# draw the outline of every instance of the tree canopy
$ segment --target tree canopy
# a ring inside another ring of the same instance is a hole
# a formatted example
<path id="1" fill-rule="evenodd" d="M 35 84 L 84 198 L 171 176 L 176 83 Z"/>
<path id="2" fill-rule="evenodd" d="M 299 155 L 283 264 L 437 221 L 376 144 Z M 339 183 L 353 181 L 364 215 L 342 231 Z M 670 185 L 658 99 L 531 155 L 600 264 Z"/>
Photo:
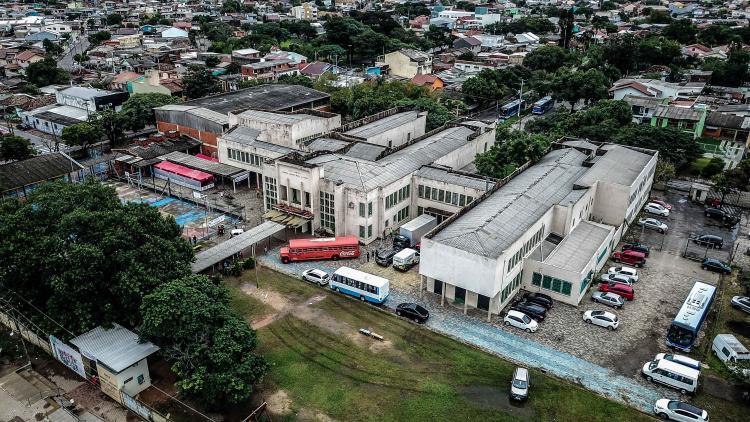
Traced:
<path id="1" fill-rule="evenodd" d="M 19 136 L 11 135 L 2 135 L 0 138 L 0 161 L 24 160 L 31 157 L 36 154 L 36 152 L 30 141 Z"/>
<path id="2" fill-rule="evenodd" d="M 166 105 L 179 103 L 180 99 L 166 94 L 150 93 L 146 94 L 136 94 L 132 95 L 123 103 L 121 113 L 126 117 L 126 127 L 131 130 L 139 130 L 149 125 L 156 125 L 155 115 L 152 109 Z"/>
<path id="3" fill-rule="evenodd" d="M 181 227 L 172 219 L 163 218 L 156 209 L 144 204 L 122 204 L 112 188 L 90 179 L 82 183 L 51 182 L 40 185 L 30 194 L 26 203 L 9 198 L 0 202 L 0 281 L 3 285 L 23 294 L 28 301 L 52 316 L 70 331 L 81 333 L 100 325 L 109 325 L 116 322 L 131 328 L 140 324 L 139 306 L 143 296 L 152 292 L 157 286 L 189 274 L 193 251 L 189 244 L 181 238 Z M 58 327 L 31 310 L 22 302 L 14 305 L 39 318 L 34 322 L 52 332 L 68 337 Z"/>
<path id="4" fill-rule="evenodd" d="M 87 122 L 83 122 L 74 125 L 68 126 L 63 129 L 61 138 L 67 145 L 76 146 L 81 146 L 85 148 L 101 140 L 101 139 L 105 134 L 101 127 L 98 125 Z"/>
<path id="5" fill-rule="evenodd" d="M 180 378 L 176 384 L 181 392 L 213 407 L 240 402 L 248 398 L 252 391 L 252 386 L 261 379 L 267 368 L 267 363 L 255 353 L 257 338 L 253 330 L 229 309 L 229 294 L 226 288 L 213 284 L 206 276 L 192 275 L 160 285 L 144 298 L 141 308 L 143 318 L 142 335 L 160 345 L 164 353 L 172 363 L 172 369 Z"/>
<path id="6" fill-rule="evenodd" d="M 183 82 L 184 91 L 189 98 L 198 98 L 206 96 L 219 91 L 220 89 L 217 78 L 205 66 L 197 65 L 190 65 L 187 73 L 183 78 L 182 82 Z"/>
<path id="7" fill-rule="evenodd" d="M 498 129 L 496 136 L 496 143 L 486 152 L 477 154 L 475 161 L 478 172 L 483 175 L 502 179 L 512 173 L 515 169 L 529 161 L 535 161 L 541 158 L 551 143 L 550 137 L 540 134 L 532 134 L 522 131 L 514 131 L 506 129 Z"/>
<path id="8" fill-rule="evenodd" d="M 52 56 L 47 56 L 44 60 L 30 64 L 26 70 L 26 77 L 29 83 L 33 84 L 40 87 L 57 84 L 64 84 L 68 82 L 71 76 L 64 69 L 58 68 L 56 60 Z"/>

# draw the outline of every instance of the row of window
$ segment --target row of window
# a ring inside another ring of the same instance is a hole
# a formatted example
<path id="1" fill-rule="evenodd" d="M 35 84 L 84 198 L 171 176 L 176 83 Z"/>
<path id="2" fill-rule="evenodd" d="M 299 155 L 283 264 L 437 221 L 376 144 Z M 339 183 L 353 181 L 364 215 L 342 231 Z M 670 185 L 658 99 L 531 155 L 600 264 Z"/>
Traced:
<path id="1" fill-rule="evenodd" d="M 227 148 L 227 152 L 228 158 L 232 160 L 250 164 L 257 167 L 261 167 L 263 161 L 263 157 L 259 155 L 237 150 L 231 148 Z"/>
<path id="2" fill-rule="evenodd" d="M 511 294 L 514 291 L 521 285 L 523 275 L 523 271 L 520 271 L 506 287 L 502 290 L 501 297 L 501 303 L 504 303 L 505 301 Z"/>
<path id="3" fill-rule="evenodd" d="M 372 216 L 373 212 L 373 205 L 371 201 L 366 204 L 360 201 L 359 206 L 359 216 L 362 217 L 368 217 Z"/>
<path id="4" fill-rule="evenodd" d="M 532 285 L 539 286 L 544 289 L 559 293 L 565 295 L 570 296 L 572 287 L 572 283 L 545 275 L 544 276 L 538 273 L 534 272 L 532 278 Z"/>
<path id="5" fill-rule="evenodd" d="M 276 178 L 266 177 L 265 176 L 264 181 L 265 201 L 266 209 L 271 209 L 272 206 L 276 204 L 278 200 L 277 191 Z"/>
<path id="6" fill-rule="evenodd" d="M 306 207 L 311 207 L 311 202 L 310 193 L 304 190 L 304 205 L 302 202 L 302 192 L 298 189 L 293 188 L 289 188 L 285 185 L 281 185 L 279 190 L 280 196 L 282 201 L 289 201 L 296 205 L 303 205 Z M 291 192 L 291 198 L 288 197 L 290 190 Z"/>
<path id="7" fill-rule="evenodd" d="M 471 196 L 466 195 L 422 185 L 418 185 L 418 198 L 427 199 L 444 203 L 456 206 L 460 206 L 462 207 L 470 203 L 475 199 Z"/>
<path id="8" fill-rule="evenodd" d="M 366 229 L 365 226 L 361 225 L 359 227 L 359 237 L 363 239 L 372 237 L 372 233 L 373 227 L 372 225 L 368 225 Z"/>
<path id="9" fill-rule="evenodd" d="M 350 246 L 343 246 L 327 247 L 305 248 L 293 248 L 289 250 L 292 253 L 304 253 L 313 252 L 334 251 L 353 250 L 357 250 L 359 247 L 352 245 Z"/>
<path id="10" fill-rule="evenodd" d="M 336 282 L 373 294 L 378 294 L 378 288 L 363 282 L 345 277 L 338 274 L 335 274 L 333 278 Z"/>
<path id="11" fill-rule="evenodd" d="M 593 277 L 593 271 L 592 269 L 582 281 L 581 284 L 580 293 L 583 293 L 586 288 L 591 281 Z"/>
<path id="12" fill-rule="evenodd" d="M 334 194 L 322 191 L 320 191 L 320 219 L 321 227 L 326 228 L 335 233 L 335 221 Z"/>
<path id="13" fill-rule="evenodd" d="M 385 199 L 385 209 L 389 209 L 397 204 L 410 197 L 410 185 L 407 185 L 389 195 Z"/>
<path id="14" fill-rule="evenodd" d="M 545 227 L 545 225 L 541 225 L 543 226 L 528 240 L 524 244 L 508 261 L 507 271 L 509 272 L 531 251 L 540 243 L 543 238 Z"/>
<path id="15" fill-rule="evenodd" d="M 408 218 L 409 216 L 409 208 L 410 208 L 407 204 L 407 206 L 397 212 L 394 216 L 394 224 L 402 221 Z"/>
<path id="16" fill-rule="evenodd" d="M 694 380 L 690 378 L 682 376 L 673 372 L 664 370 L 660 368 L 657 368 L 652 371 L 655 374 L 663 376 L 674 380 L 681 383 L 688 385 L 694 385 Z"/>

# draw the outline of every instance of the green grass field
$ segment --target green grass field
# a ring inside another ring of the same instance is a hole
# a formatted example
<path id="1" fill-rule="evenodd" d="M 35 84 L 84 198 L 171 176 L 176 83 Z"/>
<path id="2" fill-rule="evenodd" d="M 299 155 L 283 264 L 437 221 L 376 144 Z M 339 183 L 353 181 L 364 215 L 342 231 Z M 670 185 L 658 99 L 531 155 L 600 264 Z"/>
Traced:
<path id="1" fill-rule="evenodd" d="M 514 365 L 499 358 L 430 331 L 355 300 L 329 293 L 325 299 L 315 302 L 306 300 L 322 293 L 320 289 L 273 271 L 261 269 L 259 273 L 260 288 L 276 291 L 303 307 L 299 313 L 293 311 L 258 331 L 261 342 L 261 351 L 272 365 L 262 389 L 266 395 L 283 388 L 292 403 L 283 420 L 296 420 L 298 411 L 321 412 L 339 421 L 520 421 L 630 421 L 651 420 L 648 416 L 620 404 L 605 399 L 571 384 L 532 371 L 532 390 L 530 400 L 521 406 L 508 401 L 508 387 Z M 248 319 L 269 312 L 256 298 L 249 301 L 235 297 L 232 305 Z M 244 295 L 238 288 L 244 282 L 255 284 L 254 273 L 248 272 L 239 279 L 227 279 L 227 285 L 238 294 Z M 384 336 L 384 343 L 359 335 L 356 330 L 364 326 Z M 316 315 L 314 319 L 297 317 L 308 310 Z"/>

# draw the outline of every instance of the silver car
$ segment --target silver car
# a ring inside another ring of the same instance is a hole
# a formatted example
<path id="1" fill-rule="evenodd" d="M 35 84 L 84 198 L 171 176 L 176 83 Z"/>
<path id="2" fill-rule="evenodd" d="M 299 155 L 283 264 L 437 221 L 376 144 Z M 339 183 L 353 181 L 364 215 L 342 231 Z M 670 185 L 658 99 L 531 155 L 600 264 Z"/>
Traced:
<path id="1" fill-rule="evenodd" d="M 604 292 L 597 291 L 592 294 L 592 301 L 614 307 L 618 309 L 622 307 L 625 303 L 625 299 L 619 295 L 609 292 L 606 293 Z"/>
<path id="2" fill-rule="evenodd" d="M 605 283 L 616 282 L 628 285 L 628 286 L 632 286 L 634 281 L 630 276 L 623 274 L 619 274 L 603 273 L 600 277 L 600 282 Z"/>
<path id="3" fill-rule="evenodd" d="M 665 233 L 668 229 L 668 226 L 664 223 L 654 218 L 642 218 L 637 221 L 637 224 L 644 227 L 648 229 L 655 230 L 661 233 Z"/>
<path id="4" fill-rule="evenodd" d="M 743 311 L 750 314 L 750 297 L 742 296 L 734 296 L 731 300 L 731 306 L 735 308 Z"/>
<path id="5" fill-rule="evenodd" d="M 303 280 L 323 286 L 327 285 L 330 279 L 330 275 L 323 271 L 318 269 L 308 269 L 303 272 L 302 277 Z"/>
<path id="6" fill-rule="evenodd" d="M 510 396 L 512 399 L 522 401 L 527 399 L 529 394 L 530 382 L 529 371 L 525 368 L 521 367 L 517 367 L 514 371 L 513 378 L 511 382 Z"/>

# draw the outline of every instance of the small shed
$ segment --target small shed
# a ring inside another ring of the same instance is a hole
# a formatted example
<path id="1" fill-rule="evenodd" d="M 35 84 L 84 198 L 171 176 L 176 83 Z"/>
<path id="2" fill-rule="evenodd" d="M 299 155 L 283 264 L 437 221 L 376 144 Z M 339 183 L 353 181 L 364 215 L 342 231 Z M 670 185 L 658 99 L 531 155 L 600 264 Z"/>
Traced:
<path id="1" fill-rule="evenodd" d="M 72 345 L 77 346 L 83 357 L 88 360 L 92 370 L 95 365 L 102 391 L 120 403 L 122 403 L 121 390 L 131 397 L 136 395 L 150 386 L 151 382 L 147 361 L 147 357 L 159 350 L 157 346 L 147 341 L 141 341 L 137 334 L 115 323 L 112 328 L 97 327 L 71 340 Z"/>
<path id="2" fill-rule="evenodd" d="M 712 187 L 706 184 L 697 182 L 692 182 L 690 189 L 690 199 L 695 202 L 701 203 L 705 203 L 705 202 Z"/>

